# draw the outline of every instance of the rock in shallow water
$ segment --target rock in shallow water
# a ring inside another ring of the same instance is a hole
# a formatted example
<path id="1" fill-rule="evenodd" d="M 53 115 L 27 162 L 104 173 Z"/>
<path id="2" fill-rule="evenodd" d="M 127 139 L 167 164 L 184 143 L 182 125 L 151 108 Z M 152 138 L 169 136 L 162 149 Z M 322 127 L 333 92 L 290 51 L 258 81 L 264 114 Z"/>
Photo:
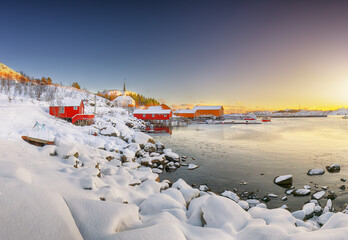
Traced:
<path id="1" fill-rule="evenodd" d="M 325 195 L 325 191 L 317 191 L 319 192 L 315 192 L 312 196 L 312 198 L 319 200 L 320 199 Z"/>
<path id="2" fill-rule="evenodd" d="M 283 176 L 279 176 L 274 179 L 274 183 L 278 185 L 287 187 L 288 186 L 292 185 L 292 181 L 293 181 L 292 175 L 281 175 Z"/>
<path id="3" fill-rule="evenodd" d="M 322 169 L 310 169 L 307 173 L 307 175 L 311 176 L 314 175 L 322 175 L 326 172 Z"/>
<path id="4" fill-rule="evenodd" d="M 338 164 L 331 164 L 330 166 L 326 166 L 327 171 L 331 173 L 335 173 L 340 172 L 340 165 Z"/>
<path id="5" fill-rule="evenodd" d="M 193 164 L 189 164 L 187 169 L 189 170 L 193 170 L 199 167 L 198 165 Z"/>
<path id="6" fill-rule="evenodd" d="M 311 191 L 308 189 L 296 189 L 293 193 L 294 196 L 307 196 L 309 195 Z"/>

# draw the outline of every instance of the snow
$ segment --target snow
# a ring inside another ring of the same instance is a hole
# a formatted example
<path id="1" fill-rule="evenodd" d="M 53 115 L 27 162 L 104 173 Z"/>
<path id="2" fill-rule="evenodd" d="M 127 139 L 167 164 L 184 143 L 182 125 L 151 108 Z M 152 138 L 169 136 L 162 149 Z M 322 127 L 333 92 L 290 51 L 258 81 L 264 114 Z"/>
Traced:
<path id="1" fill-rule="evenodd" d="M 293 175 L 285 175 L 277 177 L 274 181 L 275 181 L 275 183 L 283 182 L 281 181 L 287 180 L 293 177 L 291 176 Z"/>
<path id="2" fill-rule="evenodd" d="M 334 212 L 331 199 L 322 209 L 315 200 L 311 200 L 300 210 L 292 213 L 282 208 L 268 210 L 266 205 L 255 199 L 241 200 L 235 192 L 225 191 L 219 196 L 211 192 L 204 192 L 205 187 L 198 189 L 190 186 L 182 178 L 170 185 L 169 181 L 158 182 L 158 175 L 164 167 L 163 163 L 156 162 L 158 169 L 139 165 L 144 158 L 150 161 L 168 156 L 180 162 L 180 156 L 169 149 L 164 148 L 164 153 L 155 153 L 151 155 L 142 149 L 146 146 L 160 146 L 153 138 L 137 130 L 142 126 L 142 122 L 130 116 L 123 109 L 107 107 L 105 99 L 97 98 L 98 114 L 96 114 L 96 122 L 93 126 L 80 127 L 48 115 L 48 108 L 50 103 L 22 96 L 27 101 L 13 100 L 10 104 L 6 95 L 0 93 L 0 103 L 2 107 L 0 137 L 0 218 L 2 225 L 0 232 L 0 239 L 166 239 L 237 239 L 345 239 L 348 233 L 348 215 Z M 22 135 L 32 133 L 31 129 L 37 120 L 46 125 L 46 132 L 35 132 L 44 136 L 48 131 L 57 141 L 57 145 L 40 148 L 29 144 L 21 139 Z M 57 89 L 61 97 L 68 99 L 91 99 L 85 92 L 68 89 Z M 116 138 L 93 133 L 108 129 L 118 133 Z M 325 192 L 320 190 L 312 196 L 319 199 Z M 275 182 L 288 179 L 291 175 L 278 177 Z M 93 107 L 86 103 L 86 111 L 93 112 Z M 297 189 L 296 192 L 311 193 L 306 189 Z M 133 123 L 135 130 L 126 126 L 127 122 Z M 136 156 L 137 152 L 145 155 L 141 158 Z"/>
<path id="3" fill-rule="evenodd" d="M 193 170 L 199 167 L 198 165 L 194 164 L 189 164 L 187 168 L 189 170 Z"/>
<path id="4" fill-rule="evenodd" d="M 326 172 L 322 169 L 310 169 L 307 174 L 310 175 L 321 175 L 325 173 Z"/>
<path id="5" fill-rule="evenodd" d="M 236 202 L 238 203 L 240 199 L 236 193 L 229 191 L 225 190 L 222 194 L 221 192 L 221 195 L 231 199 Z"/>
<path id="6" fill-rule="evenodd" d="M 195 112 L 197 110 L 219 110 L 224 107 L 220 106 L 196 106 L 191 109 Z"/>
<path id="7" fill-rule="evenodd" d="M 54 106 L 80 106 L 82 99 L 65 99 L 61 101 L 56 103 L 57 104 L 51 105 Z"/>
<path id="8" fill-rule="evenodd" d="M 318 200 L 322 198 L 325 194 L 325 191 L 319 191 L 313 194 L 313 198 Z"/>
<path id="9" fill-rule="evenodd" d="M 177 109 L 179 110 L 175 110 L 174 113 L 192 113 L 190 114 L 195 113 L 195 110 L 187 109 Z"/>
<path id="10" fill-rule="evenodd" d="M 58 194 L 15 179 L 8 179 L 0 178 L 0 190 L 1 194 L 0 200 L 1 210 L 0 219 L 1 223 L 0 238 L 3 239 L 58 239 L 82 239 L 79 231 L 63 198 Z M 34 226 L 36 230 L 32 230 Z"/>
<path id="11" fill-rule="evenodd" d="M 110 136 L 114 135 L 116 136 L 120 136 L 120 132 L 115 128 L 109 125 L 110 126 L 107 126 L 104 130 L 103 128 L 100 132 L 100 134 L 104 135 L 108 135 Z"/>
<path id="12" fill-rule="evenodd" d="M 138 109 L 134 110 L 133 114 L 170 114 L 172 110 L 154 109 L 148 108 L 150 109 Z"/>
<path id="13" fill-rule="evenodd" d="M 239 231 L 243 229 L 251 218 L 251 216 L 241 208 L 240 208 L 238 204 L 226 198 L 212 195 L 206 199 L 206 203 L 202 206 L 202 210 L 203 214 L 202 216 L 206 223 L 206 227 L 217 228 L 223 228 L 228 225 L 230 227 L 235 231 Z"/>
<path id="14" fill-rule="evenodd" d="M 311 191 L 308 189 L 296 189 L 294 192 L 294 194 L 301 195 L 301 196 L 306 195 L 308 195 Z"/>
<path id="15" fill-rule="evenodd" d="M 102 239 L 113 236 L 114 237 L 116 233 L 124 231 L 124 230 L 135 226 L 141 222 L 139 216 L 139 208 L 133 204 L 126 204 L 96 200 L 83 199 L 75 198 L 71 199 L 67 198 L 66 201 L 77 225 L 84 239 Z"/>
<path id="16" fill-rule="evenodd" d="M 151 137 L 146 134 L 145 134 L 141 132 L 134 132 L 133 134 L 133 138 L 135 142 L 141 145 L 145 145 L 150 139 L 152 139 Z"/>

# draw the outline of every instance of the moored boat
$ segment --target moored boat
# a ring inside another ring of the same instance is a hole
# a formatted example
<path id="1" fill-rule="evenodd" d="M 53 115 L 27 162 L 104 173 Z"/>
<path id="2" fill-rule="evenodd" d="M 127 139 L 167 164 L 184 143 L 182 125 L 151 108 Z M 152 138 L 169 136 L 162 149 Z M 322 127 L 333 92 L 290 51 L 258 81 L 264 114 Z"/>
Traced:
<path id="1" fill-rule="evenodd" d="M 271 117 L 269 116 L 265 117 L 262 117 L 262 122 L 271 122 Z"/>
<path id="2" fill-rule="evenodd" d="M 248 121 L 252 121 L 257 119 L 257 116 L 254 114 L 246 114 L 243 119 L 244 120 Z"/>

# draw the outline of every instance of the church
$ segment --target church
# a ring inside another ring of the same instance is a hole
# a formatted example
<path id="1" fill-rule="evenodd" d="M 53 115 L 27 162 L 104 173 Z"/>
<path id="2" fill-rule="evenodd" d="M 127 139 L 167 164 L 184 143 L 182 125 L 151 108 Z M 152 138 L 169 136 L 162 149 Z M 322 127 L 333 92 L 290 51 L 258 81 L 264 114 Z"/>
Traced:
<path id="1" fill-rule="evenodd" d="M 135 107 L 135 100 L 131 97 L 126 95 L 126 86 L 124 82 L 123 95 L 119 96 L 118 97 L 114 99 L 113 104 L 118 107 Z"/>

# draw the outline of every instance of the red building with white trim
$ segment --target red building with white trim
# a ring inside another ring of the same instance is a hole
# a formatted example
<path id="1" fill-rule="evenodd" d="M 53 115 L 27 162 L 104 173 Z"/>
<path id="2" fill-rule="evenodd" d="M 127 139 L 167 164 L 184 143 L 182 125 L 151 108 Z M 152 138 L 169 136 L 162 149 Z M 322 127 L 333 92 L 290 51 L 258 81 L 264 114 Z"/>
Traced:
<path id="1" fill-rule="evenodd" d="M 137 109 L 133 112 L 133 116 L 139 119 L 148 120 L 169 120 L 172 116 L 172 110 L 170 109 L 163 109 L 162 106 L 153 106 L 146 109 Z"/>
<path id="2" fill-rule="evenodd" d="M 73 124 L 84 125 L 89 125 L 93 123 L 94 115 L 90 115 L 84 114 L 84 104 L 82 100 L 72 99 L 74 100 L 64 101 L 56 106 L 51 106 L 49 107 L 49 111 L 50 115 L 52 115 L 56 117 L 61 118 L 73 123 Z"/>

